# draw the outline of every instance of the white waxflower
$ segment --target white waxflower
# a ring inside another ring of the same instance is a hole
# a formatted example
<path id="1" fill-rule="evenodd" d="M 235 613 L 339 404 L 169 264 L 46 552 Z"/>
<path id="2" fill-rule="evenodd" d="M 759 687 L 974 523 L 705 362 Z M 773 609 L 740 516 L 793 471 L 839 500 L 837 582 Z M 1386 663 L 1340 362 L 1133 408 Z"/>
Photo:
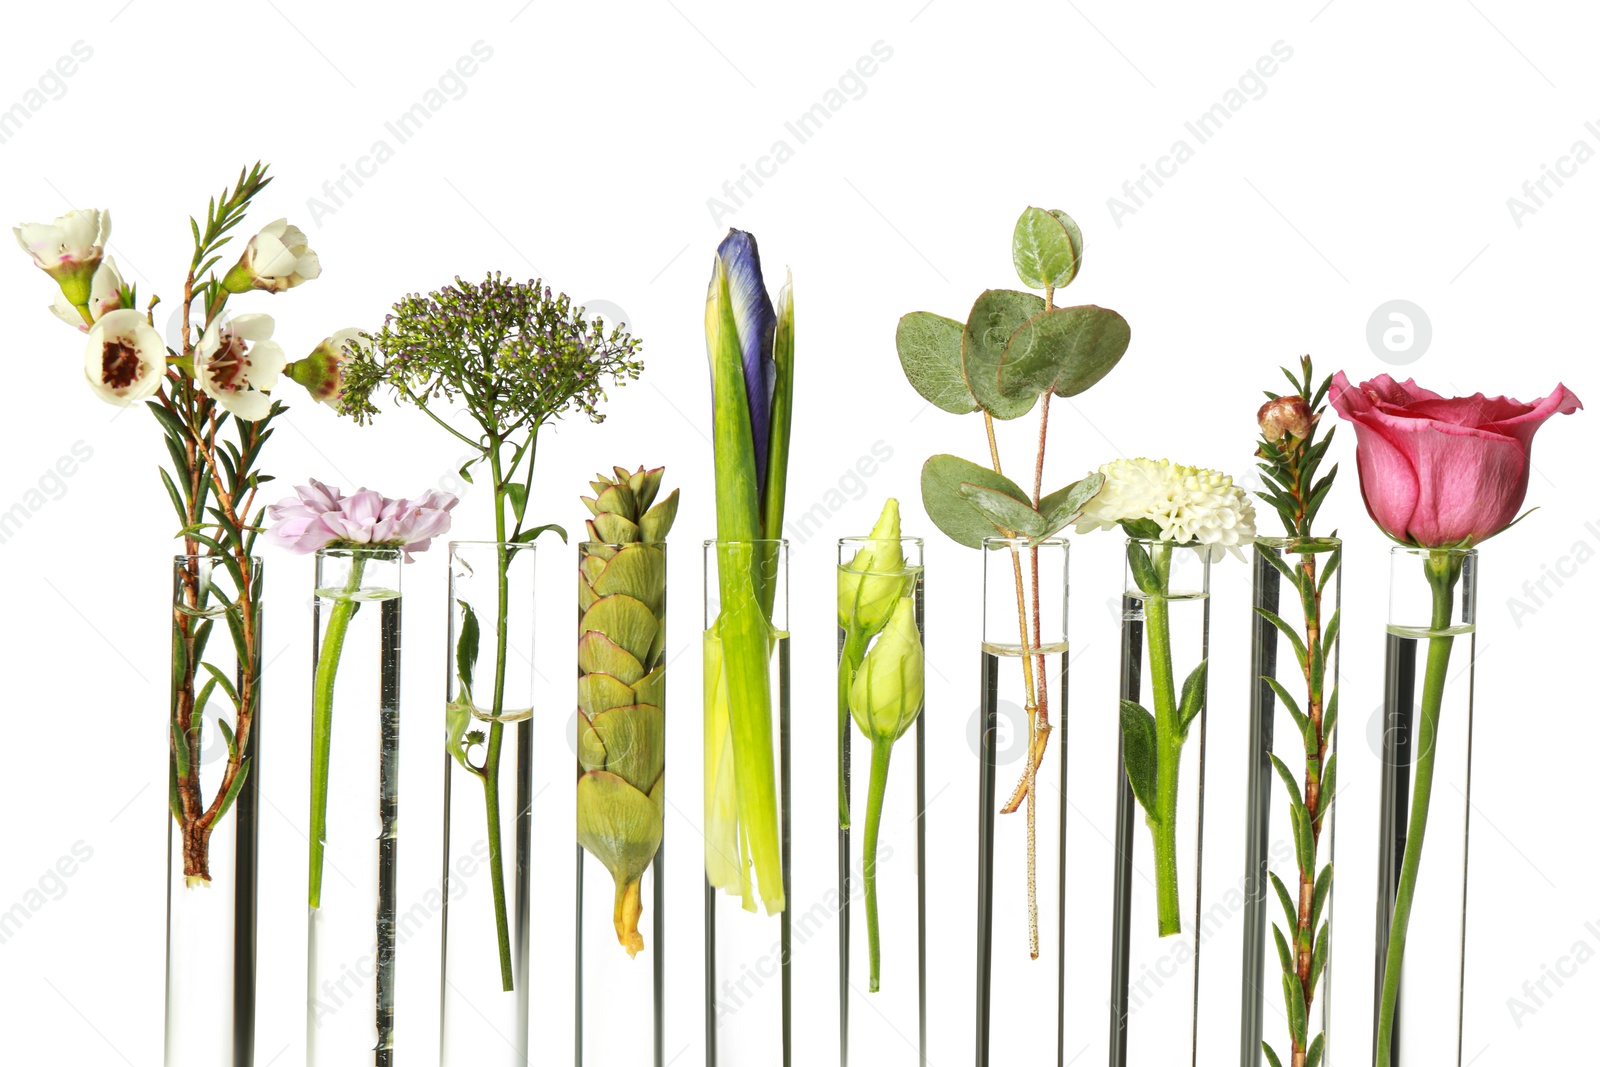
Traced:
<path id="1" fill-rule="evenodd" d="M 104 314 L 121 307 L 121 291 L 123 280 L 112 258 L 107 256 L 100 263 L 92 278 L 87 307 L 91 320 L 96 323 Z M 86 322 L 81 311 L 69 301 L 65 293 L 60 291 L 51 307 L 51 312 L 64 322 L 86 333 L 92 322 Z"/>
<path id="2" fill-rule="evenodd" d="M 33 258 L 36 265 L 58 282 L 71 306 L 82 306 L 88 301 L 92 279 L 101 260 L 111 228 L 110 212 L 96 209 L 79 210 L 75 209 L 49 223 L 26 223 L 12 228 L 18 244 Z"/>
<path id="3" fill-rule="evenodd" d="M 205 332 L 195 356 L 195 375 L 199 389 L 219 402 L 227 411 L 246 421 L 256 421 L 268 415 L 272 401 L 267 394 L 275 385 L 287 361 L 283 349 L 270 339 L 274 328 L 273 318 L 264 314 L 242 314 L 224 322 L 214 321 Z"/>
<path id="4" fill-rule="evenodd" d="M 269 223 L 250 239 L 239 261 L 224 277 L 223 286 L 232 293 L 243 293 L 253 288 L 275 293 L 289 289 L 320 276 L 320 262 L 315 252 L 309 248 L 307 236 L 284 218 Z"/>
<path id="5" fill-rule="evenodd" d="M 150 325 L 143 314 L 133 309 L 118 309 L 105 313 L 88 332 L 85 356 L 85 374 L 91 387 L 101 399 L 116 406 L 128 406 L 157 392 L 165 372 L 167 351 L 160 333 Z"/>
<path id="6" fill-rule="evenodd" d="M 1218 471 L 1144 458 L 1115 460 L 1100 467 L 1106 479 L 1101 491 L 1085 506 L 1075 526 L 1079 534 L 1146 520 L 1160 530 L 1159 537 L 1177 544 L 1205 545 L 1213 562 L 1227 551 L 1242 559 L 1241 547 L 1255 540 L 1255 512 L 1245 492 L 1233 484 L 1233 478 Z"/>

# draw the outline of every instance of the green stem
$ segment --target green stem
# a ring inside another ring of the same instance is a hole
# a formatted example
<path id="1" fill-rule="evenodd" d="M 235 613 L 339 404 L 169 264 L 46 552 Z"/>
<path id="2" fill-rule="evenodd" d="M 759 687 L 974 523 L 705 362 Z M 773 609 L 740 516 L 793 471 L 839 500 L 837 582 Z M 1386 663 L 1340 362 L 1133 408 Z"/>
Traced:
<path id="1" fill-rule="evenodd" d="M 1179 765 L 1184 742 L 1174 681 L 1169 606 L 1167 598 L 1172 548 L 1167 542 L 1154 543 L 1151 560 L 1160 581 L 1160 593 L 1146 598 L 1145 609 L 1157 752 L 1156 817 L 1147 816 L 1154 843 L 1159 935 L 1163 937 L 1180 933 L 1177 856 L 1177 820 Z"/>
<path id="2" fill-rule="evenodd" d="M 851 817 L 846 776 L 845 752 L 849 742 L 851 719 L 849 707 L 849 693 L 854 677 L 864 658 L 867 636 L 852 624 L 846 631 L 845 641 L 840 656 L 837 693 L 838 789 L 839 825 L 841 829 L 850 829 Z"/>
<path id="3" fill-rule="evenodd" d="M 877 845 L 893 741 L 880 738 L 873 740 L 873 752 L 863 839 L 863 877 L 869 960 L 869 992 L 879 991 L 880 951 L 876 873 Z"/>
<path id="4" fill-rule="evenodd" d="M 1425 561 L 1425 573 L 1433 591 L 1432 636 L 1429 640 L 1414 772 L 1415 779 L 1400 878 L 1391 923 L 1383 981 L 1375 1062 L 1380 1067 L 1390 1067 L 1394 1017 L 1398 999 L 1402 963 L 1431 800 L 1440 714 L 1454 636 L 1443 633 L 1450 627 L 1455 587 L 1460 571 L 1458 563 L 1442 552 L 1435 552 Z"/>
<path id="5" fill-rule="evenodd" d="M 502 480 L 498 440 L 491 440 L 489 451 L 495 497 L 497 572 L 496 664 L 490 723 L 482 775 L 485 797 L 490 874 L 503 990 L 509 993 L 514 987 L 502 854 L 499 784 L 499 767 L 504 731 L 503 712 L 508 650 L 507 620 L 509 595 L 508 570 L 510 559 L 505 539 L 505 490 Z"/>
<path id="6" fill-rule="evenodd" d="M 359 605 L 352 597 L 359 590 L 366 559 L 358 549 L 351 553 L 348 579 L 330 611 L 315 670 L 312 705 L 313 723 L 311 785 L 311 823 L 309 869 L 309 907 L 319 908 L 324 869 L 331 744 L 331 727 L 335 681 L 349 624 Z"/>

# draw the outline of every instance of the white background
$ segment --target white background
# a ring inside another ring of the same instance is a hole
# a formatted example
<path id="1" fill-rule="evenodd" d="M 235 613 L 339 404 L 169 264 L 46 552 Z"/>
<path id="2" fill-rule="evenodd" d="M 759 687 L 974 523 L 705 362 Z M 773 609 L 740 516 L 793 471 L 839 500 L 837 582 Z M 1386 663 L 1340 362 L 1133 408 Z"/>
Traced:
<path id="1" fill-rule="evenodd" d="M 928 409 L 903 380 L 892 349 L 896 318 L 918 308 L 962 318 L 980 289 L 1016 286 L 1008 255 L 1012 220 L 1029 203 L 1069 210 L 1087 234 L 1086 266 L 1067 298 L 1118 308 L 1134 328 L 1126 361 L 1094 392 L 1055 409 L 1047 486 L 1118 455 L 1165 456 L 1242 475 L 1250 469 L 1259 392 L 1303 351 L 1356 379 L 1392 369 L 1367 347 L 1367 317 L 1389 299 L 1413 300 L 1432 320 L 1432 346 L 1405 373 L 1442 392 L 1543 396 L 1560 380 L 1593 401 L 1593 257 L 1600 165 L 1580 166 L 1518 223 L 1506 201 L 1583 141 L 1598 150 L 1593 15 L 1579 6 L 1452 0 L 1398 6 L 1360 0 L 1194 5 L 889 3 L 768 6 L 672 0 L 595 7 L 542 0 L 373 7 L 281 0 L 187 8 L 143 0 L 7 8 L 0 107 L 30 110 L 0 147 L 0 200 L 7 221 L 46 220 L 73 206 L 113 209 L 112 249 L 129 280 L 175 304 L 190 246 L 185 217 L 258 156 L 277 173 L 249 225 L 286 215 L 310 233 L 325 274 L 292 294 L 237 300 L 235 310 L 270 310 L 292 355 L 343 325 L 374 326 L 398 295 L 491 270 L 535 277 L 626 320 L 646 342 L 644 379 L 613 394 L 604 426 L 570 421 L 542 443 L 532 512 L 577 527 L 586 476 L 613 463 L 663 465 L 685 499 L 673 540 L 671 634 L 691 647 L 700 616 L 698 541 L 714 529 L 701 304 L 712 250 L 730 223 L 758 234 L 772 287 L 793 267 L 800 338 L 791 516 L 822 503 L 828 520 L 795 548 L 796 901 L 815 902 L 832 882 L 832 541 L 865 532 L 886 494 L 902 498 L 908 532 L 928 533 L 930 793 L 933 967 L 940 998 L 930 1063 L 969 1058 L 974 760 L 967 738 L 976 698 L 980 557 L 939 538 L 919 509 L 916 471 L 932 451 L 983 456 L 980 422 Z M 55 287 L 18 252 L 0 259 L 9 386 L 0 510 L 22 503 L 30 517 L 0 548 L 8 606 L 0 911 L 48 883 L 43 905 L 0 948 L 0 1006 L 9 1062 L 159 1063 L 166 841 L 164 719 L 170 510 L 154 474 L 163 452 L 152 420 L 101 405 L 81 384 L 81 339 L 45 312 Z M 1534 1009 L 1522 986 L 1600 935 L 1587 763 L 1600 517 L 1593 494 L 1594 414 L 1558 419 L 1541 434 L 1528 501 L 1542 510 L 1483 550 L 1465 1060 L 1482 1067 L 1576 1056 L 1600 983 L 1600 964 L 1584 963 Z M 1073 563 L 1068 1058 L 1103 1063 L 1112 822 L 1119 538 L 1078 538 Z M 310 559 L 272 555 L 263 765 L 260 1064 L 303 1060 L 303 908 Z M 1348 429 L 1333 450 L 1346 471 L 1322 514 L 1346 536 L 1339 905 L 1338 1063 L 1368 1060 L 1377 765 L 1367 732 L 1379 703 L 1388 546 L 1361 509 Z M 453 484 L 454 443 L 409 411 L 353 427 L 284 386 L 293 409 L 265 457 L 284 485 L 310 477 L 402 495 Z M 402 903 L 436 883 L 445 559 L 439 549 L 407 571 Z M 1207 888 L 1234 886 L 1241 872 L 1248 568 L 1230 560 L 1214 576 Z M 566 780 L 573 549 L 540 544 L 538 774 Z M 674 845 L 669 1056 L 701 1061 L 698 837 L 681 818 L 667 824 Z M 400 961 L 402 1063 L 436 1058 L 437 938 L 410 940 Z M 1208 946 L 1201 1062 L 1236 1061 L 1237 919 Z M 799 1063 L 827 1063 L 834 1047 L 831 937 L 799 954 Z M 675 674 L 670 750 L 679 809 L 698 813 L 699 689 L 692 653 Z M 550 789 L 539 803 L 553 917 L 570 882 L 570 790 Z M 1183 126 L 1222 99 L 1277 41 L 1293 51 L 1212 139 L 1201 145 Z M 385 131 L 481 41 L 492 53 L 406 144 Z M 879 43 L 893 52 L 804 145 L 785 130 Z M 1195 155 L 1119 220 L 1107 204 L 1182 137 Z M 707 204 L 781 138 L 794 154 L 720 219 Z M 568 1061 L 570 1005 L 555 982 L 541 1060 Z M 324 190 L 382 139 L 395 151 L 336 204 Z M 466 490 L 456 534 L 481 539 L 491 530 L 484 490 Z M 1576 552 L 1585 562 L 1534 602 L 1523 587 Z M 68 79 L 38 80 L 81 40 L 93 53 Z M 1024 465 L 1034 426 L 1003 426 L 1007 461 Z M 78 841 L 93 852 L 69 879 L 46 877 Z M 93 453 L 66 479 L 47 475 L 81 440 Z M 868 479 L 852 472 L 878 441 L 893 453 Z M 550 965 L 565 974 L 569 941 L 552 934 Z"/>

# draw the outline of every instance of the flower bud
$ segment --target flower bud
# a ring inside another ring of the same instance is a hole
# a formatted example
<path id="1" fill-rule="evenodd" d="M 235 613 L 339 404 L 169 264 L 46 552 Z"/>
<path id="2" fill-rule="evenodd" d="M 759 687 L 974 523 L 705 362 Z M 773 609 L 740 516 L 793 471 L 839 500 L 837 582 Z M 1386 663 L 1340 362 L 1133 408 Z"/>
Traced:
<path id="1" fill-rule="evenodd" d="M 336 408 L 344 390 L 344 365 L 349 357 L 346 347 L 357 347 L 363 343 L 361 331 L 352 327 L 337 332 L 325 339 L 307 356 L 285 366 L 283 373 L 308 391 L 314 399 Z"/>
<path id="2" fill-rule="evenodd" d="M 284 218 L 270 223 L 250 239 L 241 258 L 225 275 L 222 284 L 231 293 L 241 293 L 254 289 L 277 293 L 294 287 L 320 276 L 320 263 L 315 252 L 310 249 L 305 234 Z"/>
<path id="3" fill-rule="evenodd" d="M 897 601 L 907 590 L 906 565 L 901 547 L 898 503 L 895 498 L 888 498 L 865 546 L 857 552 L 849 565 L 840 567 L 838 582 L 838 617 L 840 626 L 869 636 L 878 632 L 888 621 Z"/>
<path id="4" fill-rule="evenodd" d="M 925 658 L 921 635 L 916 625 L 914 597 L 900 597 L 893 602 L 892 613 L 882 633 L 867 654 L 851 686 L 848 705 L 861 732 L 876 741 L 892 742 L 898 739 L 916 719 L 923 703 Z"/>
<path id="5" fill-rule="evenodd" d="M 1286 395 L 1266 402 L 1259 408 L 1257 418 L 1263 435 L 1268 442 L 1276 442 L 1285 436 L 1302 439 L 1308 437 L 1316 420 L 1307 401 L 1298 395 Z"/>

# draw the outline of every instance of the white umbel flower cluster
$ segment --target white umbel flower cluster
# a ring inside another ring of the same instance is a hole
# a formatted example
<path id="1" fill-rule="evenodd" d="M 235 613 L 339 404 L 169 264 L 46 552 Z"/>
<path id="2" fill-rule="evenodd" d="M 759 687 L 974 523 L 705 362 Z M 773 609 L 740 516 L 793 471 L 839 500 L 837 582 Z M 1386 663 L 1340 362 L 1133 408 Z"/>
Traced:
<path id="1" fill-rule="evenodd" d="M 1116 528 L 1121 523 L 1149 520 L 1159 528 L 1161 540 L 1206 547 L 1213 562 L 1227 551 L 1242 559 L 1241 548 L 1255 540 L 1255 512 L 1245 492 L 1234 485 L 1231 477 L 1217 471 L 1143 458 L 1115 460 L 1099 467 L 1106 480 L 1100 492 L 1085 506 L 1075 526 L 1079 533 Z"/>

